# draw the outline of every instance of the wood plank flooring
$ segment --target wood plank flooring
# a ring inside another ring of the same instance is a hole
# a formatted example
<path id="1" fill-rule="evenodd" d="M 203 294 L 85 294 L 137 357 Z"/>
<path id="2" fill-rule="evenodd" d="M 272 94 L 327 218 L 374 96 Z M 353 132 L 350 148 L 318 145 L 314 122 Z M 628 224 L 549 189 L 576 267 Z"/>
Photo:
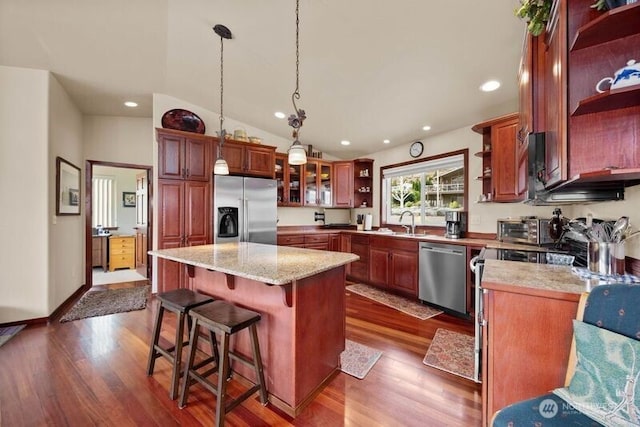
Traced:
<path id="1" fill-rule="evenodd" d="M 192 386 L 187 407 L 181 410 L 168 396 L 171 367 L 165 359 L 158 359 L 154 375 L 148 378 L 145 373 L 150 337 L 158 301 L 151 299 L 145 310 L 61 323 L 56 319 L 48 326 L 29 326 L 0 348 L 0 426 L 212 426 L 215 412 L 215 397 L 198 385 Z M 347 338 L 383 351 L 383 355 L 363 381 L 340 372 L 299 416 L 293 419 L 271 405 L 261 406 L 256 394 L 227 415 L 226 426 L 476 426 L 481 424 L 481 385 L 421 364 L 437 327 L 473 334 L 473 323 L 444 314 L 422 321 L 355 294 L 347 293 Z M 174 330 L 174 318 L 167 318 L 163 325 L 163 335 L 170 339 Z M 229 394 L 238 394 L 244 388 L 232 380 Z M 112 287 L 136 286 L 141 283 L 106 285 Z"/>

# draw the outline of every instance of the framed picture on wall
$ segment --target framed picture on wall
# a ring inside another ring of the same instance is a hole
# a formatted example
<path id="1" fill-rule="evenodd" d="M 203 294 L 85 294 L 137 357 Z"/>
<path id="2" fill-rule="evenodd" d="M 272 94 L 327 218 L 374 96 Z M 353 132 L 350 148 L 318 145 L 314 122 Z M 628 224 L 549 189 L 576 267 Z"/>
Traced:
<path id="1" fill-rule="evenodd" d="M 135 207 L 136 205 L 136 193 L 134 192 L 123 192 L 123 207 Z"/>
<path id="2" fill-rule="evenodd" d="M 69 215 L 80 215 L 80 207 L 81 203 L 80 190 L 80 168 L 58 156 L 56 159 L 56 215 L 60 216 Z"/>

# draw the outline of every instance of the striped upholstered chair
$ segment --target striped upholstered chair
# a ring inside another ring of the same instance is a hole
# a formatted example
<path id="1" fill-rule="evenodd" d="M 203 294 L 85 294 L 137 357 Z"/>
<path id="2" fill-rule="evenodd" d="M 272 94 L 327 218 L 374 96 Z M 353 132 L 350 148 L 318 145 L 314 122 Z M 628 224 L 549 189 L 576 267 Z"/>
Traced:
<path id="1" fill-rule="evenodd" d="M 594 426 L 617 426 L 640 425 L 640 285 L 614 284 L 598 286 L 583 296 L 578 315 L 574 323 L 574 338 L 565 387 L 554 390 L 548 394 L 507 406 L 494 415 L 492 425 L 496 427 L 506 427 L 535 426 L 539 427 Z"/>

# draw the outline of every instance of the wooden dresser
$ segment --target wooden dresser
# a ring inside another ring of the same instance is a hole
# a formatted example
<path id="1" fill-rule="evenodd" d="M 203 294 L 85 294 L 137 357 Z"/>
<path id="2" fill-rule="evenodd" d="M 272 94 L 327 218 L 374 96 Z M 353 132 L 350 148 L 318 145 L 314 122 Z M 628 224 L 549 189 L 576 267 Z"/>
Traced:
<path id="1" fill-rule="evenodd" d="M 124 268 L 135 269 L 135 236 L 111 236 L 109 239 L 109 272 L 119 268 Z"/>

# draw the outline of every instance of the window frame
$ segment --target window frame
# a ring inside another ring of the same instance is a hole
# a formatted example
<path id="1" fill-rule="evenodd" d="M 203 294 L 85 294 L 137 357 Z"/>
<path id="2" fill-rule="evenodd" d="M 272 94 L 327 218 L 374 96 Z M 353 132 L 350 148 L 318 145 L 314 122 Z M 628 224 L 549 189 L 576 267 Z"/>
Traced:
<path id="1" fill-rule="evenodd" d="M 468 212 L 469 208 L 469 149 L 467 148 L 439 154 L 423 158 L 388 165 L 380 167 L 380 174 L 379 195 L 380 205 L 379 209 L 380 227 L 397 227 L 401 224 L 387 221 L 386 211 L 389 201 L 385 199 L 386 186 L 385 181 L 385 170 L 402 167 L 409 167 L 413 165 L 419 164 L 455 156 L 462 155 L 463 159 L 464 176 L 463 209 Z M 431 225 L 416 224 L 416 228 L 424 230 L 429 230 L 433 229 L 435 231 L 443 229 L 445 225 Z M 424 204 L 421 204 L 421 211 L 425 210 Z M 421 188 L 424 188 L 424 178 L 422 183 Z"/>

